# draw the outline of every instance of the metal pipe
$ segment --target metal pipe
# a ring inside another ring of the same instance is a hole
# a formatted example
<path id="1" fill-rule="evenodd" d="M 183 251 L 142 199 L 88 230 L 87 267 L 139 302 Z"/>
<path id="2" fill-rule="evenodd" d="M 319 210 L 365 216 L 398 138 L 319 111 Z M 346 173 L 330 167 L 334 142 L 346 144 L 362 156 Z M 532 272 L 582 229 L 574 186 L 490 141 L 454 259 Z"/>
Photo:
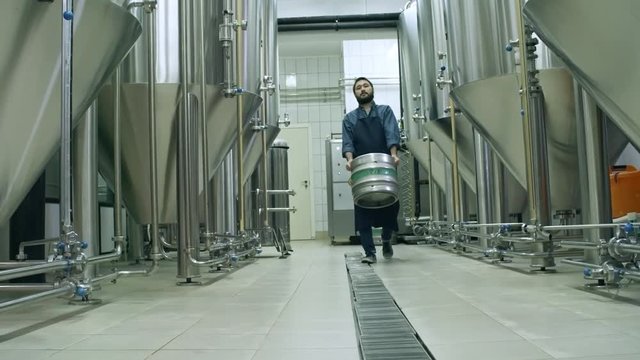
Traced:
<path id="1" fill-rule="evenodd" d="M 228 262 L 229 260 L 229 255 L 227 254 L 219 258 L 216 258 L 205 261 L 201 261 L 196 259 L 192 257 L 190 252 L 189 257 L 189 259 L 192 264 L 199 266 L 214 266 L 223 264 Z"/>
<path id="2" fill-rule="evenodd" d="M 59 241 L 59 238 L 48 238 L 46 239 L 32 240 L 20 242 L 19 247 L 19 252 L 16 258 L 20 260 L 26 259 L 26 256 L 24 252 L 24 248 L 27 247 L 43 245 L 49 245 L 50 243 Z"/>
<path id="3" fill-rule="evenodd" d="M 566 248 L 576 249 L 593 250 L 597 250 L 602 247 L 594 243 L 581 241 L 561 241 L 560 240 L 559 245 Z"/>
<path id="4" fill-rule="evenodd" d="M 365 22 L 388 21 L 398 21 L 400 13 L 381 13 L 379 14 L 353 15 L 323 16 L 303 17 L 295 17 L 279 18 L 277 21 L 278 25 L 310 24 L 325 23 L 331 24 L 334 23 Z"/>
<path id="5" fill-rule="evenodd" d="M 114 139 L 114 192 L 114 243 L 122 243 L 124 239 L 122 227 L 122 184 L 121 145 L 121 134 L 120 130 L 121 122 L 121 66 L 119 65 L 116 69 L 114 74 L 113 85 Z"/>
<path id="6" fill-rule="evenodd" d="M 148 107 L 149 125 L 150 141 L 149 146 L 151 187 L 150 185 L 151 207 L 151 214 L 152 218 L 150 239 L 151 241 L 151 259 L 157 259 L 159 255 L 159 213 L 158 186 L 157 132 L 156 99 L 156 14 L 156 3 L 153 2 L 144 7 L 147 17 L 145 29 L 148 47 L 147 52 L 148 97 Z"/>
<path id="7" fill-rule="evenodd" d="M 520 227 L 525 224 L 521 223 L 499 223 L 469 224 L 465 223 L 464 222 L 463 227 L 468 228 L 478 228 L 499 227 L 504 226 L 511 227 Z"/>
<path id="8" fill-rule="evenodd" d="M 0 269 L 8 269 L 19 268 L 23 268 L 36 265 L 44 264 L 48 263 L 45 261 L 11 261 L 7 262 L 0 262 Z"/>
<path id="9" fill-rule="evenodd" d="M 460 231 L 459 234 L 465 236 L 476 237 L 480 239 L 491 239 L 495 238 L 495 236 L 491 234 L 479 233 L 472 232 Z M 487 247 L 483 245 L 482 247 L 485 248 Z"/>
<path id="10" fill-rule="evenodd" d="M 233 7 L 233 0 L 225 0 L 223 14 L 224 17 L 223 22 L 220 26 L 219 31 L 219 38 L 222 47 L 224 58 L 224 82 L 225 88 L 223 92 L 226 97 L 231 97 L 235 95 L 236 85 L 233 77 L 234 73 L 233 64 L 234 66 L 233 39 L 234 16 Z"/>
<path id="11" fill-rule="evenodd" d="M 83 195 L 73 197 L 74 221 L 76 230 L 82 239 L 86 241 L 88 245 L 83 251 L 84 256 L 90 257 L 99 253 L 98 205 L 97 195 L 98 179 L 98 157 L 97 153 L 98 135 L 98 108 L 96 100 L 87 110 L 74 132 L 73 151 L 73 177 L 75 193 Z M 85 281 L 95 276 L 96 270 L 94 266 L 85 266 L 83 277 Z"/>
<path id="12" fill-rule="evenodd" d="M 22 277 L 39 274 L 45 273 L 53 271 L 67 269 L 76 264 L 76 260 L 65 260 L 61 261 L 56 261 L 32 266 L 12 269 L 8 270 L 0 271 L 0 282 Z"/>
<path id="13" fill-rule="evenodd" d="M 336 31 L 343 30 L 369 29 L 392 28 L 397 28 L 397 20 L 381 20 L 377 21 L 366 21 L 339 23 L 341 22 L 325 23 L 290 24 L 278 24 L 278 32 L 303 31 L 313 31 L 332 30 Z"/>
<path id="14" fill-rule="evenodd" d="M 531 124 L 529 106 L 529 92 L 527 71 L 529 59 L 525 56 L 520 56 L 519 78 L 521 97 L 523 132 L 523 141 L 525 157 L 526 180 L 530 217 L 535 217 L 537 212 L 538 205 L 534 190 L 535 184 L 534 180 L 533 159 L 533 154 L 531 134 Z M 523 53 L 526 45 L 524 45 L 525 39 L 525 29 L 522 17 L 522 5 L 521 0 L 513 0 L 516 4 L 515 6 L 516 10 L 521 53 Z"/>
<path id="15" fill-rule="evenodd" d="M 623 278 L 638 281 L 640 281 L 640 272 L 631 271 L 625 270 L 621 275 Z"/>
<path id="16" fill-rule="evenodd" d="M 458 152 L 456 128 L 456 110 L 455 104 L 452 97 L 449 98 L 450 113 L 451 119 L 452 141 L 452 155 L 452 172 L 453 194 L 454 208 L 453 221 L 458 222 L 462 220 L 461 208 L 460 187 L 460 181 L 458 171 L 459 164 L 458 161 Z"/>
<path id="17" fill-rule="evenodd" d="M 603 268 L 599 265 L 581 261 L 570 259 L 562 259 L 561 262 L 566 264 L 594 269 L 600 269 Z"/>
<path id="18" fill-rule="evenodd" d="M 238 228 L 238 232 L 244 232 L 245 228 L 245 216 L 244 211 L 245 204 L 244 181 L 244 169 L 243 165 L 244 151 L 243 126 L 243 104 L 241 96 L 236 96 L 236 111 L 238 135 L 237 142 L 237 157 L 236 161 L 237 171 L 237 206 Z M 244 44 L 243 37 L 236 33 L 236 52 L 235 56 L 236 64 L 236 80 L 238 85 L 243 84 L 243 68 L 242 64 L 244 59 Z M 238 16 L 244 15 L 244 0 L 236 0 L 236 6 L 235 11 Z M 236 31 L 241 31 L 240 28 L 236 28 Z M 258 24 L 252 24 L 253 27 Z"/>
<path id="19" fill-rule="evenodd" d="M 10 307 L 34 301 L 46 299 L 52 297 L 56 297 L 62 295 L 70 294 L 74 292 L 76 286 L 71 283 L 66 283 L 58 288 L 42 292 L 0 303 L 0 310 L 6 309 Z"/>
<path id="20" fill-rule="evenodd" d="M 617 243 L 615 246 L 619 249 L 623 250 L 623 252 L 636 254 L 640 254 L 640 246 L 638 245 L 629 244 L 621 243 Z"/>
<path id="21" fill-rule="evenodd" d="M 294 213 L 298 210 L 294 207 L 290 207 L 288 208 L 267 208 L 267 212 L 294 212 Z"/>
<path id="22" fill-rule="evenodd" d="M 205 3 L 209 0 L 201 0 L 200 3 L 199 31 L 200 41 L 200 57 L 199 61 L 200 69 L 200 96 L 201 100 L 199 103 L 201 125 L 202 159 L 202 177 L 204 204 L 204 214 L 205 222 L 204 231 L 202 235 L 205 239 L 206 247 L 209 248 L 212 242 L 213 227 L 211 214 L 212 212 L 212 202 L 210 197 L 209 184 L 209 157 L 207 117 L 207 102 L 206 79 L 206 61 L 205 26 L 206 28 L 204 11 Z"/>
<path id="23" fill-rule="evenodd" d="M 295 190 L 291 189 L 287 190 L 267 190 L 266 193 L 268 195 L 285 195 L 294 196 L 296 195 Z M 261 193 L 259 189 L 258 188 L 258 193 Z"/>
<path id="24" fill-rule="evenodd" d="M 431 146 L 432 144 L 430 136 L 428 135 L 422 140 L 427 142 L 427 147 L 428 167 L 427 171 L 428 181 L 429 205 L 429 216 L 430 220 L 439 219 L 439 214 L 435 214 L 435 206 L 434 204 L 436 193 L 435 185 L 433 181 L 432 160 L 432 155 Z"/>
<path id="25" fill-rule="evenodd" d="M 60 205 L 60 221 L 61 225 L 60 229 L 62 238 L 67 241 L 73 230 L 71 215 L 71 150 L 72 112 L 72 77 L 71 68 L 72 60 L 73 20 L 73 0 L 63 0 L 62 5 L 63 14 L 61 44 L 62 49 L 61 68 L 61 144 Z"/>
<path id="26" fill-rule="evenodd" d="M 574 80 L 574 92 L 576 108 L 576 129 L 578 152 L 579 172 L 578 176 L 581 198 L 581 214 L 583 222 L 592 224 L 603 223 L 608 223 L 612 221 L 608 170 L 607 151 L 606 121 L 599 116 L 597 105 L 593 98 Z M 607 228 L 593 228 L 583 232 L 586 239 L 595 244 L 599 244 L 602 239 L 608 239 L 612 237 L 612 231 Z M 585 258 L 594 263 L 601 263 L 605 260 L 600 252 L 594 251 L 585 251 Z"/>
<path id="27" fill-rule="evenodd" d="M 494 197 L 493 161 L 492 152 L 488 144 L 477 131 L 474 131 L 475 158 L 477 199 L 478 219 L 479 223 L 487 223 L 496 221 L 495 214 L 495 204 L 493 203 Z M 481 246 L 485 249 L 488 245 L 484 238 L 481 238 Z M 481 232 L 486 232 L 486 228 L 479 228 Z"/>
<path id="28" fill-rule="evenodd" d="M 57 284 L 0 284 L 0 291 L 14 291 L 19 292 L 17 291 L 23 292 L 21 291 L 27 292 L 40 291 L 49 290 L 55 288 Z"/>
<path id="29" fill-rule="evenodd" d="M 179 29 L 180 35 L 180 77 L 182 98 L 181 103 L 181 112 L 178 127 L 178 213 L 179 230 L 178 255 L 178 272 L 177 277 L 185 279 L 190 283 L 192 278 L 199 276 L 199 268 L 191 266 L 189 259 L 192 255 L 194 238 L 198 231 L 197 206 L 197 196 L 198 178 L 192 174 L 197 173 L 198 138 L 197 133 L 197 118 L 193 113 L 192 101 L 194 97 L 190 96 L 189 90 L 190 62 L 190 52 L 189 31 L 191 24 L 189 15 L 191 11 L 191 2 L 185 1 L 179 1 L 180 23 Z"/>
<path id="30" fill-rule="evenodd" d="M 593 229 L 616 228 L 621 228 L 625 224 L 615 224 L 611 223 L 609 224 L 587 224 L 565 225 L 553 225 L 541 226 L 541 230 L 549 232 L 555 231 L 570 230 L 578 230 Z M 637 225 L 640 226 L 640 224 Z"/>

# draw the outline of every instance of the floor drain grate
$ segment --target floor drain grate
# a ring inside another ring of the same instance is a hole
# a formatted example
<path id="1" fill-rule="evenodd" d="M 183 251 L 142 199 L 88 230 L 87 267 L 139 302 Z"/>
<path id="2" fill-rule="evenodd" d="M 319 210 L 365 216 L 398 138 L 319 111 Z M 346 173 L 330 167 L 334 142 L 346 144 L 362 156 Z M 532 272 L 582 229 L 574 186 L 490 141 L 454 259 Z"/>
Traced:
<path id="1" fill-rule="evenodd" d="M 422 342 L 405 316 L 399 308 L 379 277 L 375 273 L 372 267 L 360 262 L 361 256 L 358 252 L 353 254 L 345 254 L 345 258 L 352 295 L 352 302 L 361 359 L 368 360 L 435 360 L 433 356 Z"/>

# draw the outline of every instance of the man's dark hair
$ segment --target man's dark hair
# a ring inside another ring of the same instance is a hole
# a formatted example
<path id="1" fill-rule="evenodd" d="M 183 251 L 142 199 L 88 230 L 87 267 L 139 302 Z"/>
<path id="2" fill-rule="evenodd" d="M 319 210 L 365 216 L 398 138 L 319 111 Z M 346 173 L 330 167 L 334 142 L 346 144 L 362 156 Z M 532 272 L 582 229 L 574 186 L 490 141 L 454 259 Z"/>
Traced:
<path id="1" fill-rule="evenodd" d="M 354 82 L 352 91 L 355 95 L 356 88 L 355 90 L 356 85 L 359 81 L 364 80 L 368 82 L 373 89 L 373 85 L 372 83 L 368 78 L 364 77 L 358 77 Z"/>

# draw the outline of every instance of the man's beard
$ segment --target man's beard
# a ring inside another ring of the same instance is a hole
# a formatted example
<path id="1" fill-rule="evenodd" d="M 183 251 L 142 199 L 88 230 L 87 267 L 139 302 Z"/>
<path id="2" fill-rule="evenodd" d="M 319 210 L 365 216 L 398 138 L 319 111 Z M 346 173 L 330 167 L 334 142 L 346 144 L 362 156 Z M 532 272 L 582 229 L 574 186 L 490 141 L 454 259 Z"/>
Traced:
<path id="1" fill-rule="evenodd" d="M 370 94 L 363 98 L 358 96 L 356 98 L 357 102 L 361 105 L 366 104 L 372 101 L 374 97 L 374 95 L 372 91 Z"/>

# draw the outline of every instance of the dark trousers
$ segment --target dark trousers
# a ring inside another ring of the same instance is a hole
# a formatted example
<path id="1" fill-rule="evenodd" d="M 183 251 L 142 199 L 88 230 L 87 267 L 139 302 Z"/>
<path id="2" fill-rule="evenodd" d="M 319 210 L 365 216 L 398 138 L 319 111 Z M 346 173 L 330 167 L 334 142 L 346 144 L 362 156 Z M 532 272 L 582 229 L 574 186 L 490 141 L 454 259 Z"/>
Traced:
<path id="1" fill-rule="evenodd" d="M 376 256 L 376 250 L 373 238 L 371 226 L 363 229 L 359 229 L 360 240 L 363 248 L 365 252 L 365 256 Z M 383 242 L 390 241 L 393 232 L 392 228 L 383 227 L 381 237 Z"/>

